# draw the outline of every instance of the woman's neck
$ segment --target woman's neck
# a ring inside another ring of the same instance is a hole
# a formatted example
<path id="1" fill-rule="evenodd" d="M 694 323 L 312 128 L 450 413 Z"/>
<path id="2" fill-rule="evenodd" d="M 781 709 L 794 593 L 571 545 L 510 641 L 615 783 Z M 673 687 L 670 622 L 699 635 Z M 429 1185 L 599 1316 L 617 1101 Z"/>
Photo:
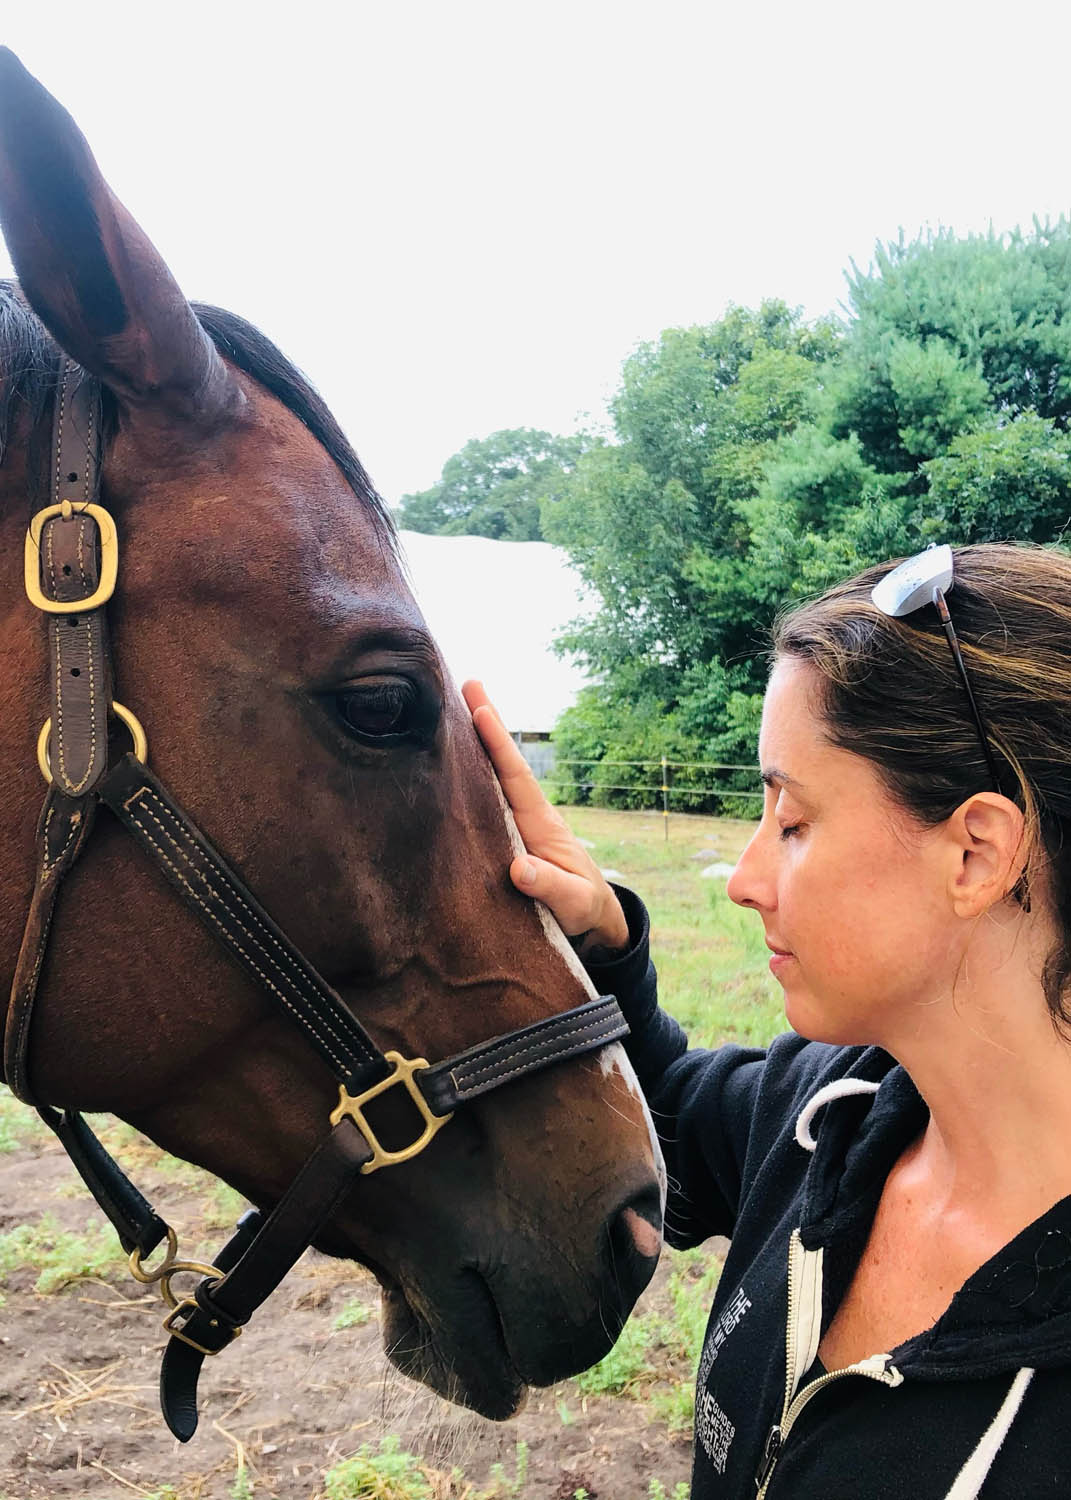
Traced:
<path id="1" fill-rule="evenodd" d="M 994 921 L 974 933 L 969 952 L 947 992 L 928 999 L 887 1047 L 907 1069 L 930 1110 L 930 1122 L 910 1159 L 920 1189 L 949 1213 L 963 1212 L 1023 1227 L 1071 1190 L 1071 1044 L 1054 1027 L 1039 978 L 1051 938 L 1039 923 Z"/>

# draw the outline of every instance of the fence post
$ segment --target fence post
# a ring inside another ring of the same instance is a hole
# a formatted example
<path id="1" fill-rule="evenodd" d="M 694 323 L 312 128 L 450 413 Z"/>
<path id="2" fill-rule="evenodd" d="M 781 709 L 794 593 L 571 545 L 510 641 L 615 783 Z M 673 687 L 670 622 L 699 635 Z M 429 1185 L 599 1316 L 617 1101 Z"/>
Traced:
<path id="1" fill-rule="evenodd" d="M 661 786 L 663 805 L 664 831 L 664 841 L 668 842 L 669 795 L 668 772 L 668 763 L 667 758 L 664 754 L 661 758 L 662 782 Z"/>

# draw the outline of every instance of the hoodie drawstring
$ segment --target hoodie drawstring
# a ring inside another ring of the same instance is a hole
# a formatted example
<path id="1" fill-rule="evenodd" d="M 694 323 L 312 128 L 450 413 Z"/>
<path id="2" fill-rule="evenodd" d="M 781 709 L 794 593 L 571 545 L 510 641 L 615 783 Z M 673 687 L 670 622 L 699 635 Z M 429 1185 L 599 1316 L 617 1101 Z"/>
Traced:
<path id="1" fill-rule="evenodd" d="M 1005 1399 L 995 1417 L 961 1470 L 945 1500 L 975 1500 L 989 1472 L 999 1450 L 1017 1414 L 1027 1388 L 1035 1373 L 1034 1369 L 1024 1366 L 1015 1376 Z"/>
<path id="2" fill-rule="evenodd" d="M 850 1096 L 876 1093 L 881 1085 L 877 1083 L 850 1077 L 832 1081 L 821 1088 L 815 1093 L 798 1116 L 795 1129 L 795 1139 L 804 1150 L 813 1153 L 817 1143 L 810 1130 L 811 1123 L 817 1111 L 831 1101 Z"/>
<path id="3" fill-rule="evenodd" d="M 1017 1415 L 1027 1389 L 1035 1373 L 1034 1368 L 1024 1367 L 1015 1375 L 1007 1394 L 994 1418 L 960 1471 L 947 1495 L 945 1500 L 976 1500 L 1007 1434 Z M 834 1100 L 877 1092 L 880 1084 L 854 1078 L 842 1078 L 825 1085 L 815 1093 L 798 1116 L 795 1129 L 795 1139 L 802 1149 L 811 1153 L 815 1151 L 817 1142 L 811 1131 L 811 1124 L 818 1110 Z"/>

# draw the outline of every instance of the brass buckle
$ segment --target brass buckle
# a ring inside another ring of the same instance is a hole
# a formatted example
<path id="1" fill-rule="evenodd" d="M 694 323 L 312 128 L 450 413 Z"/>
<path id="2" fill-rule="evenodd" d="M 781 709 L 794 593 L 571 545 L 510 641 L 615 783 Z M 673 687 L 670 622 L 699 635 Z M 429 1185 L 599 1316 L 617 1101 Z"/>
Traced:
<path id="1" fill-rule="evenodd" d="M 347 1116 L 353 1120 L 373 1152 L 373 1158 L 359 1168 L 362 1174 L 369 1174 L 384 1166 L 393 1165 L 408 1161 L 420 1153 L 452 1116 L 436 1116 L 414 1080 L 415 1073 L 429 1068 L 424 1058 L 407 1059 L 394 1050 L 383 1054 L 394 1069 L 391 1074 L 356 1097 L 349 1095 L 344 1085 L 340 1086 L 339 1103 L 330 1115 L 330 1123 L 334 1126 Z M 380 1143 L 364 1113 L 363 1106 L 397 1084 L 405 1088 L 425 1123 L 424 1131 L 412 1144 L 397 1151 L 390 1151 Z"/>
<path id="2" fill-rule="evenodd" d="M 136 759 L 143 764 L 147 763 L 148 753 L 147 737 L 143 727 L 135 715 L 123 705 L 113 699 L 109 708 L 129 731 L 132 739 L 132 751 Z M 37 760 L 40 771 L 46 781 L 51 784 L 52 780 L 49 751 L 52 720 L 50 716 L 44 722 L 38 736 L 37 745 Z"/>
<path id="3" fill-rule="evenodd" d="M 113 519 L 103 507 L 93 504 L 80 504 L 75 507 L 68 501 L 41 509 L 32 519 L 25 539 L 24 556 L 25 590 L 32 604 L 45 613 L 61 615 L 84 613 L 99 608 L 111 598 L 116 584 L 118 569 L 118 545 L 117 532 Z M 40 587 L 40 544 L 43 527 L 48 520 L 61 515 L 66 519 L 86 513 L 96 521 L 100 532 L 101 572 L 97 588 L 91 596 L 79 600 L 59 601 L 46 598 Z"/>
<path id="4" fill-rule="evenodd" d="M 241 1326 L 233 1326 L 228 1329 L 230 1336 L 227 1343 L 217 1348 L 209 1348 L 199 1343 L 186 1334 L 176 1321 L 181 1318 L 189 1319 L 200 1308 L 194 1298 L 190 1297 L 177 1304 L 165 1319 L 162 1325 L 167 1333 L 205 1356 L 211 1357 L 219 1353 L 242 1334 L 243 1330 Z M 219 1326 L 219 1320 L 211 1319 L 212 1326 Z"/>

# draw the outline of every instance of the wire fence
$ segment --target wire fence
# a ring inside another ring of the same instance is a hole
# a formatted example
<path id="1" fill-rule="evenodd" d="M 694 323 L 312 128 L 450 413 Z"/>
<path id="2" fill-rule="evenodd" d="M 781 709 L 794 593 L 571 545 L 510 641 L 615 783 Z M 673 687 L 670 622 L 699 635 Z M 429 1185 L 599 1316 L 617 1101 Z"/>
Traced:
<path id="1" fill-rule="evenodd" d="M 579 759 L 557 758 L 541 778 L 544 788 L 563 801 L 589 802 L 597 798 L 601 803 L 604 793 L 611 794 L 609 806 L 626 799 L 634 807 L 637 799 L 663 814 L 666 840 L 669 836 L 669 819 L 672 811 L 696 810 L 695 801 L 682 807 L 679 799 L 699 799 L 711 805 L 708 810 L 720 810 L 724 800 L 735 808 L 737 816 L 747 816 L 757 811 L 762 792 L 754 785 L 757 775 L 755 766 L 713 762 L 680 762 L 661 757 L 656 760 Z M 749 788 L 727 785 L 696 784 L 692 778 L 695 772 L 747 773 L 753 784 Z M 601 775 L 606 768 L 619 769 L 626 773 L 605 781 Z M 560 775 L 561 768 L 579 768 L 572 776 Z M 627 769 L 639 773 L 636 780 L 628 779 Z M 680 773 L 686 773 L 687 784 L 682 783 Z M 571 790 L 578 795 L 571 797 L 566 794 Z"/>

